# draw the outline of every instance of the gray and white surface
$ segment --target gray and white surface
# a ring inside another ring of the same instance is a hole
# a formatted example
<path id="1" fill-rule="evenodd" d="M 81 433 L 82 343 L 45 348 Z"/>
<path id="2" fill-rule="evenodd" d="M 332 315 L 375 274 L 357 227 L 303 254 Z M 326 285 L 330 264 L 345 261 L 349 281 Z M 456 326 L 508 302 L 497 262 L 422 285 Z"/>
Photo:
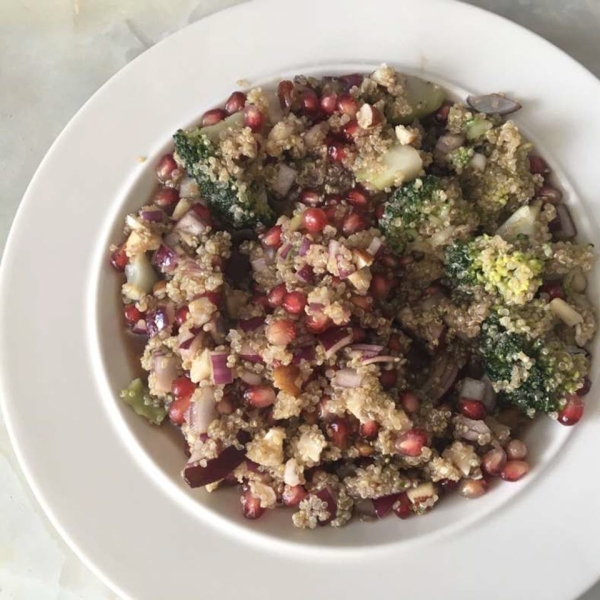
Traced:
<path id="1" fill-rule="evenodd" d="M 48 0 L 0 0 L 0 163 L 3 167 L 0 182 L 0 250 L 4 245 L 13 217 L 30 178 L 53 141 L 80 106 L 109 78 L 144 50 L 185 25 L 223 8 L 236 4 L 239 0 Z M 0 600 L 104 600 L 116 598 L 77 558 L 63 543 L 39 509 L 18 468 L 0 414 Z M 559 46 L 600 77 L 600 2 L 596 0 L 468 0 L 472 3 L 500 14 L 536 32 Z M 599 584 L 580 600 L 600 600 Z M 551 76 L 552 65 L 540 65 L 539 77 Z M 48 198 L 54 202 L 60 210 L 60 198 Z"/>

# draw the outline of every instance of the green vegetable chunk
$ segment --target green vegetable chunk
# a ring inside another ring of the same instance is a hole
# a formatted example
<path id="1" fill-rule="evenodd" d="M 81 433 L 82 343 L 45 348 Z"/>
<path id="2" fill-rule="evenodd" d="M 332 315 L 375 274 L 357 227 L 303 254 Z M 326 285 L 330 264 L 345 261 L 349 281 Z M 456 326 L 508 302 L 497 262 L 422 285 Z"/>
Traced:
<path id="1" fill-rule="evenodd" d="M 150 396 L 141 379 L 137 378 L 132 381 L 124 390 L 120 392 L 119 397 L 133 409 L 137 415 L 145 417 L 151 424 L 160 425 L 166 416 L 167 412 L 165 407 L 157 404 L 156 400 Z"/>

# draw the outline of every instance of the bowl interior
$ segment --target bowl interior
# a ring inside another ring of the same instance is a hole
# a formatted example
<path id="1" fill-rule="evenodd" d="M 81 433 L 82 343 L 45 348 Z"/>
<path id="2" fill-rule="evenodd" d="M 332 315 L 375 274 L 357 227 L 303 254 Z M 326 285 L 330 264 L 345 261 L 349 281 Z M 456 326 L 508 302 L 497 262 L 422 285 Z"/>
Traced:
<path id="1" fill-rule="evenodd" d="M 401 521 L 393 516 L 381 521 L 367 524 L 356 521 L 341 529 L 326 527 L 310 532 L 293 528 L 290 509 L 270 511 L 258 521 L 248 521 L 241 516 L 239 490 L 223 489 L 212 493 L 188 488 L 179 474 L 186 461 L 181 434 L 167 423 L 159 428 L 150 426 L 118 399 L 118 393 L 134 377 L 142 374 L 138 357 L 142 346 L 123 330 L 120 296 L 121 280 L 104 260 L 95 280 L 96 290 L 96 304 L 93 315 L 96 320 L 97 351 L 100 355 L 103 368 L 104 396 L 106 404 L 119 425 L 124 442 L 160 488 L 185 505 L 193 515 L 250 541 L 291 543 L 304 550 L 335 549 L 370 547 L 406 543 L 446 534 L 482 519 L 508 502 L 524 488 L 533 485 L 566 440 L 570 432 L 549 419 L 536 419 L 526 436 L 533 470 L 524 481 L 510 484 L 495 483 L 490 493 L 474 502 L 452 494 L 439 503 L 435 510 L 424 517 Z M 106 237 L 98 242 L 105 248 L 120 241 L 124 216 L 145 204 L 154 187 L 154 168 L 159 156 L 170 149 L 171 143 L 167 133 L 162 150 L 149 159 L 116 201 L 118 205 L 117 215 Z M 553 168 L 557 181 L 565 192 L 566 200 L 580 228 L 580 239 L 591 239 L 591 225 L 581 213 L 574 189 L 552 159 L 552 153 L 543 145 L 543 132 L 529 132 L 526 126 L 526 109 L 516 120 Z M 296 70 L 314 76 L 341 73 L 338 67 Z M 465 98 L 466 92 L 444 81 L 431 77 L 456 97 Z M 589 289 L 597 289 L 598 266 L 589 280 Z M 264 79 L 263 88 L 274 78 Z M 363 65 L 361 70 L 367 71 L 370 67 Z"/>

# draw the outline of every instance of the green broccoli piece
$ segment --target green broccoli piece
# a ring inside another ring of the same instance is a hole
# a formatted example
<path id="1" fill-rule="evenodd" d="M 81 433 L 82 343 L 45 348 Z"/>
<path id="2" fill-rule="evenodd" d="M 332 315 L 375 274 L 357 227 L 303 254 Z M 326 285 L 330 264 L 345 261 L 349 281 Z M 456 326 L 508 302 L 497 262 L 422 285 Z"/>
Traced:
<path id="1" fill-rule="evenodd" d="M 448 153 L 446 160 L 449 166 L 458 174 L 462 173 L 471 160 L 474 154 L 473 148 L 462 146 Z"/>
<path id="2" fill-rule="evenodd" d="M 470 240 L 456 240 L 450 245 L 446 247 L 444 260 L 446 275 L 456 287 L 471 288 L 480 287 L 490 294 L 499 295 L 508 305 L 523 304 L 531 300 L 542 282 L 541 275 L 543 268 L 543 261 L 529 253 L 518 249 L 498 236 L 483 235 Z"/>
<path id="3" fill-rule="evenodd" d="M 140 378 L 133 380 L 119 395 L 122 400 L 130 406 L 138 415 L 146 418 L 151 424 L 160 425 L 166 416 L 167 410 L 163 405 L 159 404 L 157 400 L 151 397 Z"/>
<path id="4" fill-rule="evenodd" d="M 589 361 L 584 353 L 570 354 L 565 345 L 551 334 L 536 339 L 527 334 L 508 329 L 504 324 L 506 320 L 514 322 L 519 318 L 517 314 L 502 317 L 496 312 L 486 319 L 482 325 L 478 349 L 486 374 L 491 381 L 501 400 L 519 407 L 531 417 L 537 412 L 550 413 L 558 412 L 564 405 L 567 396 L 580 390 L 589 369 Z"/>
<path id="5" fill-rule="evenodd" d="M 379 221 L 379 226 L 386 237 L 387 244 L 399 253 L 404 252 L 412 243 L 422 249 L 426 247 L 435 248 L 445 245 L 452 238 L 470 233 L 478 226 L 478 218 L 463 198 L 456 179 L 427 175 L 396 189 L 385 205 L 383 214 Z"/>
<path id="6" fill-rule="evenodd" d="M 219 143 L 220 133 L 228 128 L 239 126 L 239 118 L 237 114 L 216 125 L 187 131 L 179 130 L 174 135 L 175 150 L 178 157 L 183 163 L 189 175 L 197 181 L 202 195 L 206 198 L 213 213 L 226 224 L 234 228 L 254 228 L 260 225 L 269 226 L 274 219 L 274 213 L 268 204 L 266 192 L 262 183 L 255 181 L 247 183 L 230 174 L 226 179 L 216 172 L 215 164 L 222 164 Z"/>

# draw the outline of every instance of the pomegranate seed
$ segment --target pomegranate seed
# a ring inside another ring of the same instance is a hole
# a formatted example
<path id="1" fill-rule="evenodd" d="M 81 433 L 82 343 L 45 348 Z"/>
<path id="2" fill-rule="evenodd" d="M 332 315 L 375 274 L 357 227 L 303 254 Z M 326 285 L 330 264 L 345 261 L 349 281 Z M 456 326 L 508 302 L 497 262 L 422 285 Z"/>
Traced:
<path id="1" fill-rule="evenodd" d="M 529 159 L 530 169 L 531 173 L 543 175 L 545 177 L 551 172 L 546 162 L 542 157 L 536 156 L 530 156 Z"/>
<path id="2" fill-rule="evenodd" d="M 352 95 L 348 94 L 344 94 L 339 97 L 337 107 L 339 111 L 343 114 L 349 115 L 351 117 L 355 116 L 358 110 L 358 102 Z"/>
<path id="3" fill-rule="evenodd" d="M 484 479 L 475 480 L 471 479 L 463 479 L 459 484 L 458 488 L 461 495 L 466 498 L 470 499 L 474 499 L 480 497 L 486 493 L 488 488 L 488 482 Z"/>
<path id="4" fill-rule="evenodd" d="M 284 310 L 290 314 L 297 315 L 303 313 L 307 302 L 306 294 L 302 292 L 298 291 L 289 292 L 284 296 L 283 305 Z"/>
<path id="5" fill-rule="evenodd" d="M 325 114 L 330 115 L 334 113 L 337 107 L 338 103 L 338 97 L 336 93 L 330 93 L 325 95 L 321 98 L 320 105 L 321 109 Z"/>
<path id="6" fill-rule="evenodd" d="M 232 398 L 229 394 L 225 394 L 222 398 L 215 406 L 217 413 L 221 415 L 228 415 L 232 414 L 235 410 L 235 406 L 234 402 Z"/>
<path id="7" fill-rule="evenodd" d="M 210 211 L 208 207 L 196 202 L 192 207 L 192 209 L 195 214 L 201 221 L 207 225 L 212 226 L 212 216 Z"/>
<path id="8" fill-rule="evenodd" d="M 389 280 L 384 276 L 380 274 L 373 274 L 369 290 L 373 297 L 381 301 L 385 300 L 388 296 L 394 284 L 394 280 Z"/>
<path id="9" fill-rule="evenodd" d="M 458 486 L 458 481 L 456 481 L 449 479 L 443 479 L 438 482 L 443 492 L 450 492 L 456 490 Z"/>
<path id="10" fill-rule="evenodd" d="M 352 342 L 354 343 L 358 343 L 363 342 L 366 338 L 366 333 L 363 329 L 356 325 L 352 326 Z"/>
<path id="11" fill-rule="evenodd" d="M 366 209 L 369 205 L 370 199 L 366 192 L 360 188 L 356 187 L 350 190 L 346 195 L 346 201 L 352 206 L 356 208 L 362 209 Z"/>
<path id="12" fill-rule="evenodd" d="M 275 308 L 281 306 L 283 302 L 284 297 L 287 292 L 284 282 L 272 288 L 267 297 L 269 306 Z"/>
<path id="13" fill-rule="evenodd" d="M 128 304 L 124 306 L 124 315 L 127 322 L 131 325 L 135 325 L 143 316 L 141 312 L 136 308 L 134 304 Z"/>
<path id="14" fill-rule="evenodd" d="M 334 445 L 343 450 L 347 448 L 348 444 L 348 439 L 350 435 L 350 428 L 348 422 L 343 419 L 336 418 L 330 422 L 327 433 Z"/>
<path id="15" fill-rule="evenodd" d="M 435 121 L 440 124 L 445 124 L 447 121 L 450 108 L 450 105 L 444 105 L 437 110 L 434 116 Z"/>
<path id="16" fill-rule="evenodd" d="M 362 214 L 356 212 L 352 212 L 346 216 L 342 224 L 342 230 L 345 236 L 349 236 L 360 231 L 366 230 L 368 226 L 366 219 Z"/>
<path id="17" fill-rule="evenodd" d="M 342 162 L 347 156 L 346 147 L 342 143 L 338 142 L 331 142 L 328 147 L 328 155 L 332 161 L 337 162 Z"/>
<path id="18" fill-rule="evenodd" d="M 170 187 L 162 187 L 157 192 L 154 197 L 154 204 L 159 207 L 163 209 L 169 209 L 173 207 L 178 203 L 180 198 L 178 190 Z"/>
<path id="19" fill-rule="evenodd" d="M 357 135 L 360 131 L 360 127 L 356 120 L 351 120 L 342 127 L 341 134 L 347 141 L 352 142 Z"/>
<path id="20" fill-rule="evenodd" d="M 187 396 L 181 397 L 174 400 L 170 405 L 168 411 L 168 415 L 171 422 L 177 425 L 182 425 L 185 420 L 184 416 L 190 405 L 191 401 L 191 395 Z"/>
<path id="21" fill-rule="evenodd" d="M 264 513 L 266 509 L 260 506 L 260 499 L 252 494 L 249 490 L 245 490 L 241 497 L 242 508 L 242 512 L 245 518 L 250 519 L 257 519 L 261 517 Z"/>
<path id="22" fill-rule="evenodd" d="M 299 199 L 300 202 L 308 206 L 317 206 L 320 202 L 320 196 L 317 192 L 313 190 L 306 189 L 301 192 Z"/>
<path id="23" fill-rule="evenodd" d="M 302 485 L 290 486 L 286 485 L 283 492 L 282 497 L 282 501 L 285 506 L 297 506 L 302 500 L 308 496 L 308 492 L 306 490 Z"/>
<path id="24" fill-rule="evenodd" d="M 354 87 L 359 87 L 362 83 L 364 78 L 362 74 L 355 73 L 344 75 L 338 78 L 345 83 L 347 88 L 350 89 Z"/>
<path id="25" fill-rule="evenodd" d="M 459 410 L 461 414 L 468 418 L 476 420 L 480 420 L 484 419 L 486 415 L 486 411 L 485 407 L 481 401 L 465 398 L 461 398 L 459 401 Z"/>
<path id="26" fill-rule="evenodd" d="M 375 212 L 375 216 L 377 220 L 381 219 L 385 211 L 385 208 L 383 204 L 380 204 L 376 207 Z"/>
<path id="27" fill-rule="evenodd" d="M 290 109 L 292 105 L 293 101 L 294 91 L 294 86 L 293 82 L 288 80 L 284 80 L 278 84 L 277 93 L 281 107 L 284 109 Z"/>
<path id="28" fill-rule="evenodd" d="M 158 179 L 162 184 L 170 180 L 173 176 L 173 172 L 177 170 L 178 168 L 177 164 L 172 154 L 165 154 L 161 159 L 158 164 L 156 168 L 156 175 Z"/>
<path id="29" fill-rule="evenodd" d="M 287 319 L 279 319 L 271 322 L 268 326 L 265 334 L 268 341 L 272 344 L 284 347 L 290 344 L 296 337 L 296 328 L 293 322 Z"/>
<path id="30" fill-rule="evenodd" d="M 110 259 L 110 263 L 113 267 L 113 268 L 119 272 L 123 272 L 129 261 L 129 260 L 125 251 L 124 244 L 115 250 L 111 255 Z"/>
<path id="31" fill-rule="evenodd" d="M 393 508 L 394 513 L 401 519 L 405 519 L 412 515 L 412 504 L 405 491 L 399 495 L 398 499 Z"/>
<path id="32" fill-rule="evenodd" d="M 418 397 L 413 393 L 409 391 L 406 391 L 401 394 L 400 398 L 400 402 L 403 408 L 406 412 L 410 414 L 414 414 L 418 412 L 420 408 L 420 401 Z"/>
<path id="33" fill-rule="evenodd" d="M 513 482 L 518 480 L 528 473 L 530 467 L 528 463 L 524 461 L 520 460 L 508 460 L 502 469 L 500 474 L 503 480 Z"/>
<path id="34" fill-rule="evenodd" d="M 303 212 L 302 216 L 304 229 L 312 233 L 318 233 L 324 230 L 328 220 L 326 212 L 322 209 L 318 208 L 309 208 Z"/>
<path id="35" fill-rule="evenodd" d="M 205 112 L 201 119 L 201 125 L 202 127 L 214 125 L 224 120 L 228 115 L 226 111 L 222 109 L 218 108 Z"/>
<path id="36" fill-rule="evenodd" d="M 582 386 L 577 391 L 577 395 L 581 397 L 582 397 L 588 394 L 591 389 L 592 383 L 590 379 L 586 377 L 585 376 Z"/>
<path id="37" fill-rule="evenodd" d="M 262 242 L 265 246 L 274 248 L 278 248 L 281 244 L 281 234 L 282 230 L 281 226 L 278 225 L 271 228 L 264 234 L 262 238 Z"/>
<path id="38" fill-rule="evenodd" d="M 175 379 L 172 383 L 171 387 L 171 391 L 174 397 L 178 399 L 181 398 L 190 398 L 196 389 L 196 385 L 186 376 L 182 376 Z"/>
<path id="39" fill-rule="evenodd" d="M 331 326 L 331 319 L 327 316 L 323 314 L 317 314 L 315 315 L 308 315 L 305 319 L 305 325 L 307 330 L 311 333 L 316 334 L 321 333 L 327 329 Z"/>
<path id="40" fill-rule="evenodd" d="M 507 454 L 502 448 L 496 448 L 487 452 L 482 458 L 482 467 L 485 473 L 491 476 L 498 476 L 502 470 L 507 460 Z"/>
<path id="41" fill-rule="evenodd" d="M 207 298 L 211 303 L 217 307 L 220 307 L 223 303 L 224 298 L 223 297 L 223 293 L 220 291 L 211 291 L 203 293 L 200 297 Z"/>
<path id="42" fill-rule="evenodd" d="M 559 412 L 558 421 L 565 426 L 571 426 L 577 423 L 583 415 L 584 409 L 584 405 L 581 397 L 576 394 L 572 394 L 567 397 L 567 402 L 563 409 Z"/>
<path id="43" fill-rule="evenodd" d="M 303 113 L 310 116 L 314 116 L 319 112 L 320 108 L 320 102 L 318 97 L 316 93 L 312 89 L 308 89 L 303 91 L 300 101 L 301 101 L 301 109 Z"/>
<path id="44" fill-rule="evenodd" d="M 225 105 L 225 109 L 229 115 L 239 112 L 244 108 L 246 101 L 246 94 L 240 91 L 236 91 L 231 94 Z"/>
<path id="45" fill-rule="evenodd" d="M 566 295 L 562 286 L 559 282 L 548 282 L 543 284 L 540 288 L 540 292 L 548 295 L 551 299 L 558 298 L 562 299 L 566 299 Z"/>
<path id="46" fill-rule="evenodd" d="M 262 127 L 264 123 L 264 116 L 260 109 L 254 105 L 249 105 L 244 108 L 244 126 L 250 128 L 254 132 L 259 131 Z"/>
<path id="47" fill-rule="evenodd" d="M 265 408 L 272 405 L 276 400 L 276 395 L 274 390 L 272 387 L 265 385 L 258 385 L 256 386 L 249 386 L 244 393 L 244 399 L 248 405 L 258 408 Z"/>
<path id="48" fill-rule="evenodd" d="M 372 420 L 368 420 L 360 424 L 359 430 L 359 434 L 364 438 L 368 440 L 376 439 L 379 429 L 379 425 L 376 421 Z"/>
<path id="49" fill-rule="evenodd" d="M 518 439 L 513 439 L 507 444 L 505 449 L 508 459 L 513 460 L 522 460 L 526 458 L 528 451 L 527 447 L 525 443 Z"/>
<path id="50" fill-rule="evenodd" d="M 379 379 L 382 386 L 385 390 L 392 388 L 396 385 L 398 376 L 397 370 L 391 369 L 389 370 L 382 370 Z"/>
<path id="51" fill-rule="evenodd" d="M 420 455 L 423 447 L 427 444 L 427 435 L 424 431 L 413 429 L 401 434 L 396 440 L 395 447 L 398 452 L 406 456 L 415 457 Z"/>

